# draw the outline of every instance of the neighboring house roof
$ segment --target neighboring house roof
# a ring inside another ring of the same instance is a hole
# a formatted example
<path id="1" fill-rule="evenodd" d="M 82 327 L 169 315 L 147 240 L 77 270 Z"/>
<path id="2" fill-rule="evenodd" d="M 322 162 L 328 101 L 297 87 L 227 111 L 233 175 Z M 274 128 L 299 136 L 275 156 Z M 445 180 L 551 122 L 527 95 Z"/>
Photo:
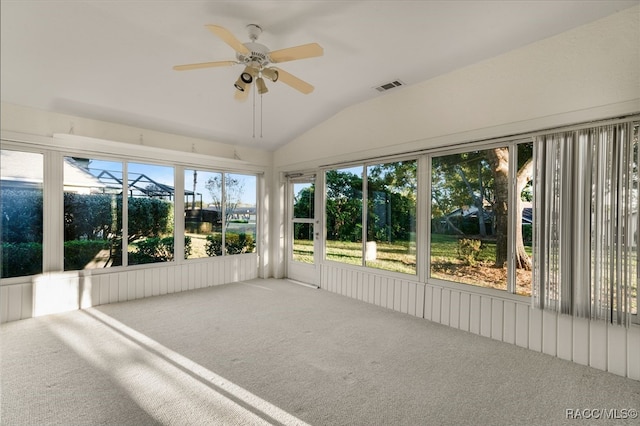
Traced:
<path id="1" fill-rule="evenodd" d="M 452 217 L 461 216 L 465 218 L 477 218 L 478 208 L 474 206 L 466 206 L 463 208 L 458 208 L 450 212 L 445 216 Z M 522 201 L 522 220 L 523 224 L 531 224 L 533 221 L 533 211 L 531 202 Z M 484 212 L 485 221 L 489 221 L 492 217 L 493 213 L 491 209 L 485 209 Z"/>
<path id="2" fill-rule="evenodd" d="M 72 159 L 68 157 L 64 157 L 64 187 L 101 188 L 107 186 L 94 176 L 88 171 L 79 165 Z"/>
<path id="3" fill-rule="evenodd" d="M 3 183 L 11 182 L 15 186 L 29 186 L 42 183 L 44 174 L 42 158 L 41 154 L 7 150 L 0 150 L 0 167 Z M 75 163 L 76 162 L 65 156 L 63 168 L 65 188 L 71 187 L 90 188 L 101 188 L 106 186 L 90 173 Z"/>
<path id="4" fill-rule="evenodd" d="M 524 207 L 522 213 L 522 220 L 523 224 L 532 224 L 533 222 L 533 211 L 532 207 Z"/>
<path id="5" fill-rule="evenodd" d="M 43 158 L 41 154 L 23 152 L 6 150 L 0 150 L 0 171 L 3 183 L 10 182 L 18 182 L 26 184 L 42 183 L 43 179 Z"/>

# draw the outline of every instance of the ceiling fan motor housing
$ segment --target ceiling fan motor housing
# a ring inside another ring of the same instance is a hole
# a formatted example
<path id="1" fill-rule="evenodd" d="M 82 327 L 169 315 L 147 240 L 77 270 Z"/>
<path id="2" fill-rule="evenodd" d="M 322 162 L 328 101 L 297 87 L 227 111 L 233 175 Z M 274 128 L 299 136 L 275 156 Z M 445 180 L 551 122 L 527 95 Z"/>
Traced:
<path id="1" fill-rule="evenodd" d="M 244 45 L 250 51 L 248 55 L 237 53 L 236 56 L 239 62 L 249 65 L 250 64 L 258 69 L 267 65 L 270 63 L 269 52 L 268 48 L 260 43 L 253 42 L 244 43 Z"/>

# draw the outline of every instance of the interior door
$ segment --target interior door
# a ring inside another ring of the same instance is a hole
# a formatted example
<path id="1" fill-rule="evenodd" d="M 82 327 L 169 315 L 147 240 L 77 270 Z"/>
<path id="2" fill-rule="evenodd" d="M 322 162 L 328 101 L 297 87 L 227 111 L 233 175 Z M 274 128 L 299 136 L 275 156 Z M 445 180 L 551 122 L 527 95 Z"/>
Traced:
<path id="1" fill-rule="evenodd" d="M 317 201 L 315 191 L 315 175 L 292 177 L 288 178 L 288 211 L 287 276 L 292 279 L 314 285 L 319 285 L 319 273 L 318 258 L 320 243 L 320 236 L 319 221 L 316 217 L 317 207 Z"/>

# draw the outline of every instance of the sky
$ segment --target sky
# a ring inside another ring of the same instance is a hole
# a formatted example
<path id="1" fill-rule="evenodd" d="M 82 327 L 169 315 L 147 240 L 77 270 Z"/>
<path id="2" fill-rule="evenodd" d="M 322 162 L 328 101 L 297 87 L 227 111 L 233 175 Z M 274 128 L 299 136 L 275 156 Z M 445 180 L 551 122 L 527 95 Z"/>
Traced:
<path id="1" fill-rule="evenodd" d="M 143 174 L 155 181 L 175 188 L 174 177 L 174 168 L 170 166 L 135 163 L 129 162 L 127 165 L 129 174 Z M 256 177 L 252 175 L 244 175 L 232 173 L 234 178 L 241 178 L 244 184 L 244 190 L 240 200 L 241 204 L 256 204 Z M 196 192 L 202 194 L 202 200 L 205 205 L 213 202 L 211 195 L 204 185 L 209 178 L 216 176 L 220 176 L 220 172 L 205 171 L 197 170 L 197 181 Z M 120 177 L 122 173 L 122 163 L 114 161 L 95 160 L 91 160 L 90 167 L 92 173 L 97 174 L 95 170 L 108 170 L 114 172 L 113 174 Z M 193 169 L 185 169 L 185 190 L 193 190 Z"/>

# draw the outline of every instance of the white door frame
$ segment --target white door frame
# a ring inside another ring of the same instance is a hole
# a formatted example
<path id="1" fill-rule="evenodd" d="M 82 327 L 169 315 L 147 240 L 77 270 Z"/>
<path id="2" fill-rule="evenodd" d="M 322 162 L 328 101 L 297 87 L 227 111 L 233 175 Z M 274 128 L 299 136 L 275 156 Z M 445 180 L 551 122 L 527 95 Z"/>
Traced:
<path id="1" fill-rule="evenodd" d="M 285 245 L 286 267 L 286 277 L 290 279 L 317 286 L 320 286 L 320 264 L 323 232 L 321 228 L 320 213 L 321 200 L 319 200 L 318 183 L 317 174 L 314 172 L 296 173 L 295 176 L 288 176 L 286 183 L 286 241 Z M 293 259 L 293 246 L 294 224 L 310 224 L 313 229 L 313 264 L 300 262 Z M 293 218 L 294 189 L 295 185 L 305 183 L 314 184 L 314 217 L 310 218 Z"/>

